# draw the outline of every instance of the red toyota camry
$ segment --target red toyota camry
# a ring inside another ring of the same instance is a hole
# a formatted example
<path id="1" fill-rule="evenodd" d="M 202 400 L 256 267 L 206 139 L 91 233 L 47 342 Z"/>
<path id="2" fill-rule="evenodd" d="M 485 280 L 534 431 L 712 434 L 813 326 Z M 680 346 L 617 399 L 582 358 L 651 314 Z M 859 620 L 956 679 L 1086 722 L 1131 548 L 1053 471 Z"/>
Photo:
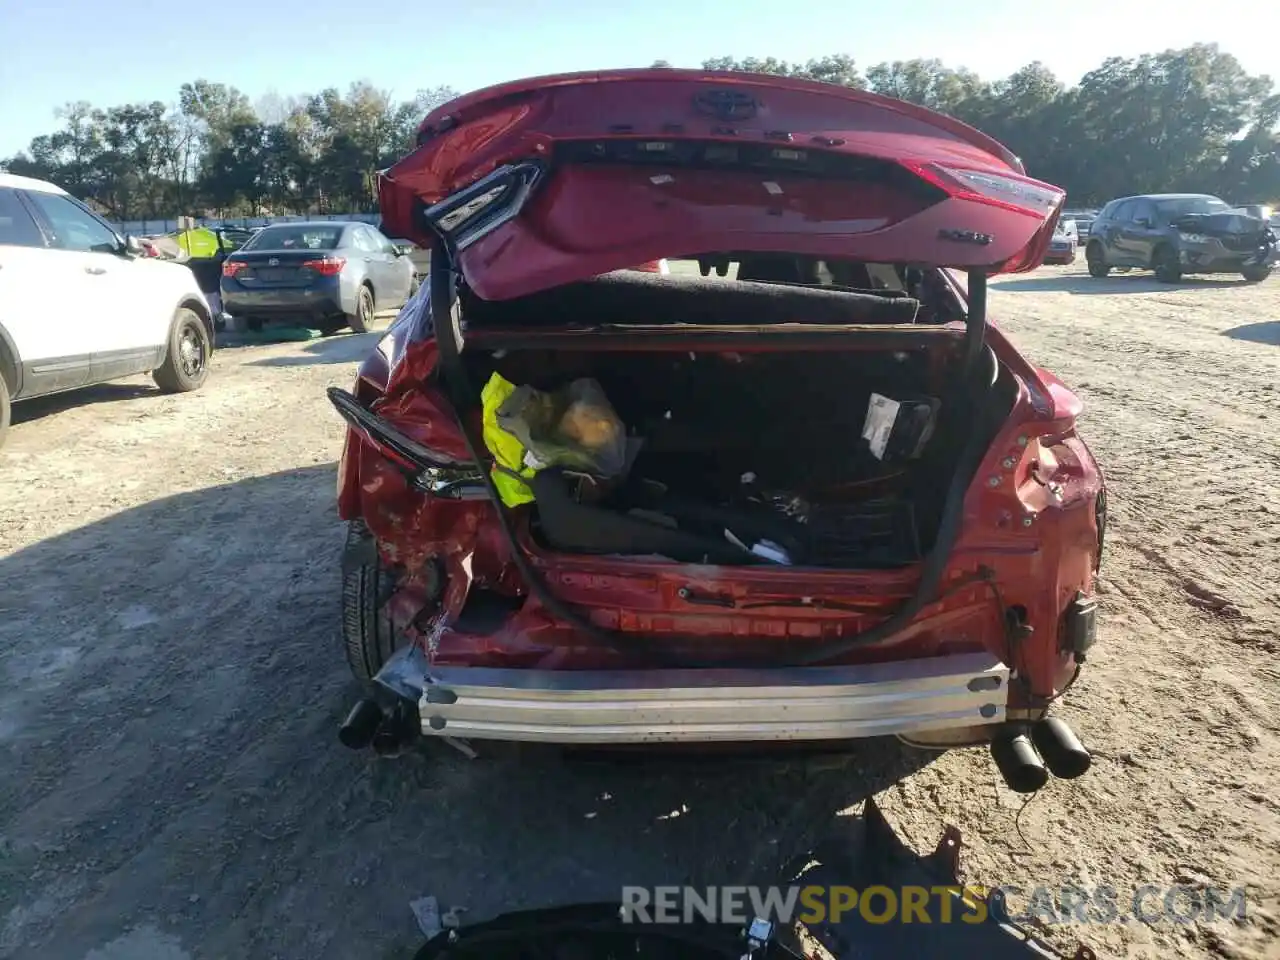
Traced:
<path id="1" fill-rule="evenodd" d="M 1007 148 L 958 121 L 910 104 L 832 85 L 768 76 L 656 69 L 553 76 L 502 85 L 458 98 L 425 118 L 415 151 L 383 173 L 379 194 L 386 231 L 432 249 L 430 277 L 361 367 L 352 391 L 329 391 L 349 428 L 339 470 L 339 511 L 351 528 L 344 563 L 344 634 L 352 670 L 371 687 L 342 728 L 343 743 L 394 751 L 410 736 L 603 744 L 680 741 L 789 741 L 894 735 L 930 748 L 988 745 L 1007 783 L 1022 792 L 1087 770 L 1090 754 L 1050 708 L 1076 678 L 1095 636 L 1094 585 L 1106 526 L 1103 477 L 1075 426 L 1081 403 L 1059 380 L 1022 356 L 987 318 L 987 277 L 1038 267 L 1053 236 L 1064 192 L 1030 177 Z"/>

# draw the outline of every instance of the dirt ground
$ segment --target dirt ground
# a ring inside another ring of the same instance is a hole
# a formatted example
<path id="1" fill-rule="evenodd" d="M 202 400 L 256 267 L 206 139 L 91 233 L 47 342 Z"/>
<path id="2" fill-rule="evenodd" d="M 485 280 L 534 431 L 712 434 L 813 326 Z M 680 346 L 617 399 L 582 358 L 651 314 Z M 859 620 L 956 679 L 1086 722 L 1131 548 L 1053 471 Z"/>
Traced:
<path id="1" fill-rule="evenodd" d="M 584 761 L 544 749 L 485 748 L 474 762 L 440 745 L 391 762 L 339 748 L 334 731 L 356 693 L 340 655 L 337 623 L 339 526 L 332 499 L 341 428 L 322 391 L 347 383 L 373 335 L 220 352 L 205 390 L 187 397 L 160 396 L 144 378 L 16 407 L 9 444 L 0 454 L 0 957 L 106 960 L 180 960 L 197 957 L 338 958 L 407 956 L 418 940 L 409 900 L 428 894 L 482 916 L 502 909 L 618 895 L 621 884 L 766 882 L 872 793 L 906 840 L 927 851 L 948 822 L 963 831 L 965 877 L 984 884 L 1113 886 L 1123 902 L 1139 886 L 1185 883 L 1249 888 L 1246 923 L 1124 923 L 1058 928 L 1055 940 L 1087 942 L 1106 957 L 1280 957 L 1280 438 L 1280 282 L 1188 281 L 1173 288 L 1136 275 L 1091 281 L 1077 265 L 999 281 L 991 308 L 1027 353 L 1075 387 L 1088 405 L 1083 427 L 1109 478 L 1112 516 L 1102 582 L 1104 612 L 1098 648 L 1061 710 L 1098 755 L 1093 770 L 1077 782 L 1054 782 L 1026 805 L 1000 785 L 984 751 L 923 755 L 880 740 L 842 756 Z"/>

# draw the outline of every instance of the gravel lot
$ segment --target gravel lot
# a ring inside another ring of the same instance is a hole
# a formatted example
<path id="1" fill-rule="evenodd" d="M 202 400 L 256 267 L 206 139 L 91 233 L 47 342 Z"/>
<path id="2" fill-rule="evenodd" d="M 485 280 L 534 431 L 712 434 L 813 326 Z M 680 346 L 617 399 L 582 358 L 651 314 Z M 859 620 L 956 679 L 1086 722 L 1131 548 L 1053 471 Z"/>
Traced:
<path id="1" fill-rule="evenodd" d="M 1253 287 L 1228 278 L 1162 286 L 1141 275 L 1090 281 L 1078 265 L 999 281 L 992 310 L 1031 356 L 1077 388 L 1087 403 L 1086 435 L 1109 475 L 1112 502 L 1100 647 L 1061 710 L 1098 754 L 1094 769 L 1079 781 L 1054 783 L 1027 805 L 1003 788 L 983 751 L 933 757 L 877 741 L 846 755 L 590 762 L 538 748 L 486 747 L 476 762 L 440 746 L 391 762 L 351 754 L 336 745 L 335 729 L 355 694 L 338 647 L 337 555 L 343 537 L 332 503 L 341 424 L 322 395 L 326 385 L 346 385 L 374 335 L 221 351 L 206 389 L 189 397 L 163 397 L 143 378 L 16 407 L 9 443 L 0 454 L 0 956 L 116 960 L 222 957 L 338 958 L 406 956 L 417 942 L 408 900 L 430 893 L 479 915 L 552 901 L 616 896 L 621 883 L 762 883 L 873 792 L 907 841 L 930 850 L 947 822 L 963 831 L 967 879 L 982 883 L 1114 885 L 1122 897 L 1143 884 L 1205 883 L 1250 889 L 1246 924 L 1120 923 L 1061 931 L 1115 957 L 1277 957 L 1280 941 L 1280 469 L 1280 277 Z"/>

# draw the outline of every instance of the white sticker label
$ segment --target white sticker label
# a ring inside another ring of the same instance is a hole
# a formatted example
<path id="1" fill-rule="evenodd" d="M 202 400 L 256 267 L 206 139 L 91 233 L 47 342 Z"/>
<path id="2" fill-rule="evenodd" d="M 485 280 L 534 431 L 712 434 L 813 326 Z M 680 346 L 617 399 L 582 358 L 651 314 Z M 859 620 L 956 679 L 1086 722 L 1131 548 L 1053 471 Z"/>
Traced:
<path id="1" fill-rule="evenodd" d="M 782 187 L 778 183 L 770 181 L 764 181 L 763 184 L 767 192 L 772 195 L 780 195 L 784 192 Z"/>
<path id="2" fill-rule="evenodd" d="M 862 437 L 868 441 L 872 454 L 878 459 L 882 459 L 901 405 L 896 401 L 876 393 L 871 393 L 862 433 Z"/>
<path id="3" fill-rule="evenodd" d="M 660 174 L 649 177 L 650 181 L 655 185 L 660 185 L 674 182 L 674 177 L 668 174 Z"/>

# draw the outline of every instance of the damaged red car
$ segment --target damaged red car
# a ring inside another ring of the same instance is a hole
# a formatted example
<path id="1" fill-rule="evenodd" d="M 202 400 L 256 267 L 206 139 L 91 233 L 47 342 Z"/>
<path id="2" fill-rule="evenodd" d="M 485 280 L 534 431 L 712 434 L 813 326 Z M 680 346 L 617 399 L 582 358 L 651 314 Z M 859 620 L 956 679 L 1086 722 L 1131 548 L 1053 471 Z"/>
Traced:
<path id="1" fill-rule="evenodd" d="M 1046 255 L 1065 194 L 1030 177 L 1008 149 L 965 124 L 911 104 L 827 84 L 752 74 L 652 69 L 544 77 L 485 89 L 442 105 L 423 121 L 415 151 L 381 174 L 380 201 L 386 231 L 432 249 L 430 277 L 360 368 L 353 390 L 329 393 L 349 427 L 339 469 L 338 510 L 350 529 L 344 560 L 344 637 L 352 670 L 372 687 L 341 728 L 344 744 L 390 750 L 412 736 L 582 743 L 841 740 L 889 734 L 934 749 L 987 744 L 1008 785 L 1025 792 L 1088 769 L 1089 753 L 1050 708 L 1075 679 L 1095 637 L 1094 585 L 1106 528 L 1103 476 L 1076 429 L 1081 403 L 1059 380 L 1023 357 L 987 319 L 987 276 L 1035 269 Z"/>

